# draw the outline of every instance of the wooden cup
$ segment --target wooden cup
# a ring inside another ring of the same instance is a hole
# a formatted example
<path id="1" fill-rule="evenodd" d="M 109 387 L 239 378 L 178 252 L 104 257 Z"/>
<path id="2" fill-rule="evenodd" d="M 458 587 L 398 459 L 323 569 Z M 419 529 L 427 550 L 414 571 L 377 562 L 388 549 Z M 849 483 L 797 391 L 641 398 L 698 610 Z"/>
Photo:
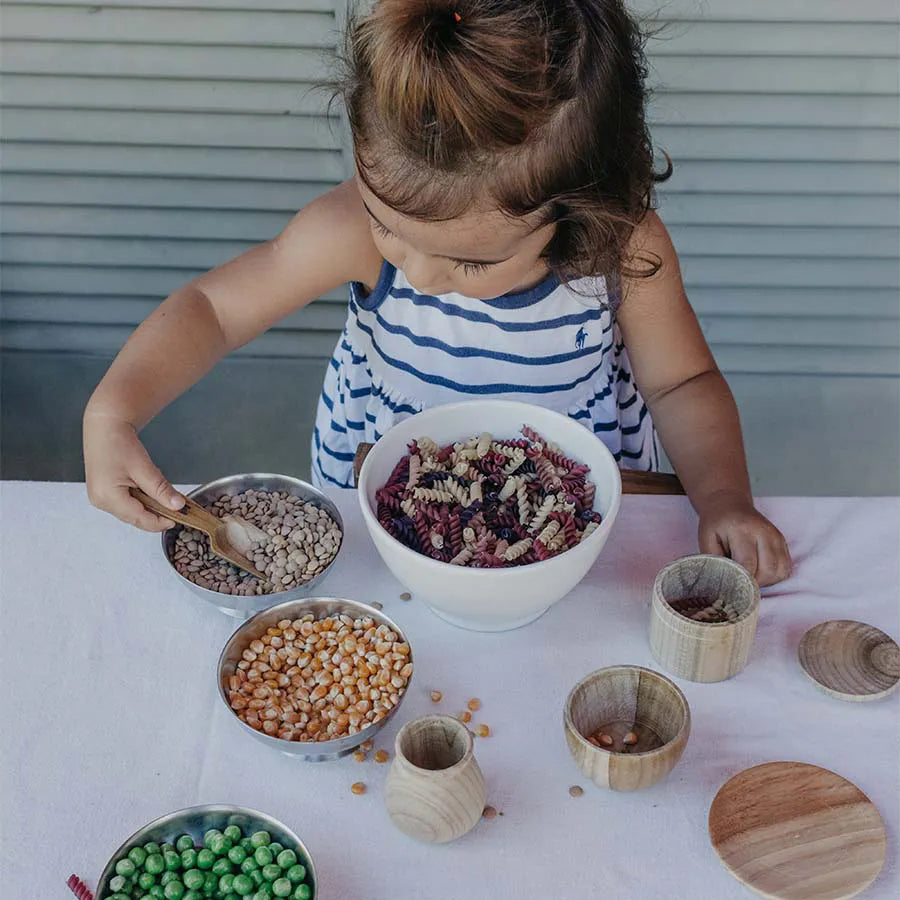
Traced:
<path id="1" fill-rule="evenodd" d="M 660 571 L 653 586 L 650 628 L 650 645 L 653 656 L 668 673 L 695 682 L 716 682 L 730 678 L 742 670 L 748 662 L 757 627 L 760 594 L 758 585 L 745 569 L 731 559 L 709 555 L 694 555 L 677 560 Z"/>
<path id="2" fill-rule="evenodd" d="M 458 838 L 469 831 L 480 819 L 484 810 L 486 794 L 484 778 L 473 753 L 473 737 L 465 725 L 453 717 L 436 715 L 423 717 L 408 722 L 398 733 L 395 744 L 395 756 L 386 781 L 385 796 L 388 813 L 395 826 L 409 836 L 425 842 L 444 843 Z"/>
<path id="3" fill-rule="evenodd" d="M 580 770 L 597 785 L 619 791 L 632 791 L 649 787 L 666 777 L 681 757 L 690 733 L 690 710 L 686 699 L 676 685 L 660 673 L 638 666 L 622 665 L 600 669 L 583 678 L 568 695 L 564 710 L 564 729 L 568 747 Z M 609 746 L 596 746 L 589 739 L 599 735 L 610 740 Z"/>

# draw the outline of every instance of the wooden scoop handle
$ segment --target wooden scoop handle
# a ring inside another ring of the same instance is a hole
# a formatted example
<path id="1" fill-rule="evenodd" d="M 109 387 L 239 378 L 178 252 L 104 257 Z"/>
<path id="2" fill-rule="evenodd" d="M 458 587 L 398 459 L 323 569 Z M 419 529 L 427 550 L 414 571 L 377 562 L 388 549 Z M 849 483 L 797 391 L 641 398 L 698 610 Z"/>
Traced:
<path id="1" fill-rule="evenodd" d="M 178 510 L 173 509 L 162 504 L 138 488 L 132 487 L 129 492 L 148 509 L 166 518 L 188 527 L 198 529 L 213 538 L 221 524 L 220 520 L 191 499 L 185 497 L 185 506 Z"/>

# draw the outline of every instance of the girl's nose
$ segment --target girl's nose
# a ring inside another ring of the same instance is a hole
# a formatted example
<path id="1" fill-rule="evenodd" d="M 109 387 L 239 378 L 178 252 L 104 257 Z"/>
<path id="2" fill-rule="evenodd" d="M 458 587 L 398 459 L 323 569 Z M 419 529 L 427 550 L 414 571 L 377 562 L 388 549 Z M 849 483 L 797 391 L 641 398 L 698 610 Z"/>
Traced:
<path id="1" fill-rule="evenodd" d="M 422 255 L 407 253 L 403 268 L 404 273 L 412 286 L 418 291 L 425 294 L 438 294 L 444 291 L 446 279 L 440 262 Z"/>

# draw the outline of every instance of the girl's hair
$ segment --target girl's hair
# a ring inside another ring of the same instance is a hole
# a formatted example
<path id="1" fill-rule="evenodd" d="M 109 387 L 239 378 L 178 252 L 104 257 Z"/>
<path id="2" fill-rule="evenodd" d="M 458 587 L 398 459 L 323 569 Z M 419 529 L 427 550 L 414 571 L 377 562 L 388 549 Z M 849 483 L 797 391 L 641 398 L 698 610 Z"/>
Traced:
<path id="1" fill-rule="evenodd" d="M 640 31 L 621 0 L 379 0 L 368 15 L 349 19 L 342 89 L 352 131 L 357 169 L 368 187 L 390 207 L 412 218 L 430 221 L 453 219 L 483 199 L 512 217 L 533 216 L 535 227 L 556 222 L 556 231 L 544 253 L 548 267 L 564 280 L 590 275 L 651 274 L 659 269 L 659 259 L 625 260 L 625 248 L 633 230 L 650 209 L 653 184 L 671 174 L 654 175 L 653 152 L 645 118 L 646 63 Z"/>

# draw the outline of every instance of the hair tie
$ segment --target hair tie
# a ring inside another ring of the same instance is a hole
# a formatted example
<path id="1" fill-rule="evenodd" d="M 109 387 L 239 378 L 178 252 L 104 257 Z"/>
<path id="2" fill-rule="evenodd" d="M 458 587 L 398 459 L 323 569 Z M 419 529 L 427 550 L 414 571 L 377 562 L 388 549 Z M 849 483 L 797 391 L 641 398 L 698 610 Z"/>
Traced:
<path id="1" fill-rule="evenodd" d="M 453 11 L 453 16 L 454 20 L 456 23 L 460 23 L 462 19 L 461 14 L 457 11 Z"/>

